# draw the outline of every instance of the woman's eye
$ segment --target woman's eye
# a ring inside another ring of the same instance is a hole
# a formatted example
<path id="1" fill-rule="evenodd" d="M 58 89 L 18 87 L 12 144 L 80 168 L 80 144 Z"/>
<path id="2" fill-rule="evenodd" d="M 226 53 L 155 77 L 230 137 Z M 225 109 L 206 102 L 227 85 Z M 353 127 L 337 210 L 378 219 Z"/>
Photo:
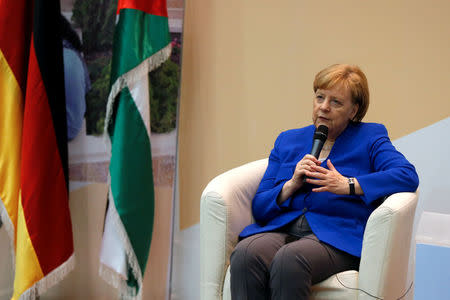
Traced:
<path id="1" fill-rule="evenodd" d="M 317 95 L 316 98 L 318 101 L 323 101 L 324 97 L 321 95 Z"/>
<path id="2" fill-rule="evenodd" d="M 333 99 L 332 102 L 332 104 L 336 106 L 340 106 L 341 104 L 341 102 L 339 100 L 335 99 Z"/>

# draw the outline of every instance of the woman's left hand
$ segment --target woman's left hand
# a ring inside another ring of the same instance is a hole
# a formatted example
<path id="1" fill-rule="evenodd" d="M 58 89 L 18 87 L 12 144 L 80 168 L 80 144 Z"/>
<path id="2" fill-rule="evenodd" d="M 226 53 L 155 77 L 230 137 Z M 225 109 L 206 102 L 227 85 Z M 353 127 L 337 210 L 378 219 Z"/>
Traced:
<path id="1" fill-rule="evenodd" d="M 306 171 L 305 175 L 308 176 L 305 182 L 319 186 L 318 188 L 313 188 L 312 191 L 315 192 L 322 192 L 327 191 L 336 194 L 345 195 L 349 194 L 349 188 L 348 179 L 340 174 L 336 169 L 329 159 L 327 161 L 327 165 L 329 169 L 324 168 L 320 166 L 313 166 L 314 172 Z"/>

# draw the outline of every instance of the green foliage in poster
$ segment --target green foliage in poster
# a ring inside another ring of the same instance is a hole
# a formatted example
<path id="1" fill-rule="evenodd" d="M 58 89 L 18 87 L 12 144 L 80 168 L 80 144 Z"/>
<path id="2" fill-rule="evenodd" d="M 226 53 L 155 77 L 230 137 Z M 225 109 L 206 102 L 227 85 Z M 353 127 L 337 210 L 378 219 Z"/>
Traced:
<path id="1" fill-rule="evenodd" d="M 176 123 L 177 103 L 180 73 L 180 67 L 170 59 L 160 67 L 149 74 L 150 102 L 151 126 L 151 131 L 158 133 L 168 132 L 176 127 Z"/>
<path id="2" fill-rule="evenodd" d="M 77 27 L 81 28 L 85 54 L 89 56 L 93 53 L 101 51 L 110 51 L 112 47 L 114 29 L 117 4 L 118 0 L 76 0 L 74 4 L 72 20 Z"/>
<path id="3" fill-rule="evenodd" d="M 88 66 L 91 78 L 96 78 L 92 81 L 92 85 L 91 89 L 86 96 L 87 106 L 86 122 L 88 134 L 101 134 L 103 133 L 107 102 L 109 91 L 110 77 L 111 61 L 111 57 L 104 56 L 92 60 Z"/>

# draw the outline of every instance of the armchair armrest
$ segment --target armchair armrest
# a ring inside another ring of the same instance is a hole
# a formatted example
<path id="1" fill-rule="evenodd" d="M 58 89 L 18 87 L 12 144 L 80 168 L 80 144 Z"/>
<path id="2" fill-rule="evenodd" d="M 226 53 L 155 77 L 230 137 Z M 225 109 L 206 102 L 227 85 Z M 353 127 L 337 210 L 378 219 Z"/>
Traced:
<path id="1" fill-rule="evenodd" d="M 413 225 L 418 196 L 418 190 L 414 193 L 396 193 L 387 198 L 371 215 L 368 220 L 364 234 L 362 251 L 359 274 L 359 289 L 367 292 L 375 296 L 385 299 L 396 299 L 404 295 L 411 284 L 406 282 L 408 273 L 408 265 L 412 232 Z M 359 299 L 374 299 L 360 291 L 359 294 Z"/>
<path id="2" fill-rule="evenodd" d="M 244 227 L 252 223 L 251 201 L 255 194 L 268 163 L 268 158 L 246 164 L 226 172 L 214 178 L 207 186 L 202 193 L 200 207 L 200 289 L 201 299 L 205 300 L 214 299 L 221 299 L 226 268 L 229 264 L 229 257 L 237 242 L 238 236 Z"/>

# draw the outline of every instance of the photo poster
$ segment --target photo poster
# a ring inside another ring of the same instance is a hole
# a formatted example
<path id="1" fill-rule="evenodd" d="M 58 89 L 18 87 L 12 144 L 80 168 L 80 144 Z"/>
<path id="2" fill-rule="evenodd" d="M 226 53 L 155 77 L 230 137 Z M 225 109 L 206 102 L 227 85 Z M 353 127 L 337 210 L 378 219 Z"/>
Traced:
<path id="1" fill-rule="evenodd" d="M 103 134 L 109 88 L 114 28 L 116 21 L 117 0 L 61 0 L 61 12 L 81 42 L 81 48 L 74 46 L 77 42 L 70 43 L 73 36 L 64 45 L 64 51 L 74 51 L 83 64 L 76 70 L 70 70 L 71 77 L 65 76 L 69 80 L 74 80 L 74 75 L 80 78 L 69 93 L 78 94 L 80 100 L 68 99 L 66 106 L 68 110 L 69 160 L 69 193 L 75 251 L 77 262 L 75 269 L 63 282 L 49 291 L 48 299 L 62 295 L 72 295 L 74 299 L 82 297 L 86 299 L 118 299 L 118 292 L 104 281 L 99 275 L 99 261 L 108 191 L 108 179 L 109 155 L 106 150 Z M 177 135 L 176 121 L 181 69 L 181 51 L 184 4 L 182 0 L 167 0 L 172 51 L 171 57 L 149 75 L 151 135 L 150 137 L 155 198 L 153 231 L 150 252 L 144 276 L 143 299 L 167 299 L 169 294 L 172 242 L 172 233 Z M 70 67 L 77 68 L 77 64 L 70 64 Z"/>

